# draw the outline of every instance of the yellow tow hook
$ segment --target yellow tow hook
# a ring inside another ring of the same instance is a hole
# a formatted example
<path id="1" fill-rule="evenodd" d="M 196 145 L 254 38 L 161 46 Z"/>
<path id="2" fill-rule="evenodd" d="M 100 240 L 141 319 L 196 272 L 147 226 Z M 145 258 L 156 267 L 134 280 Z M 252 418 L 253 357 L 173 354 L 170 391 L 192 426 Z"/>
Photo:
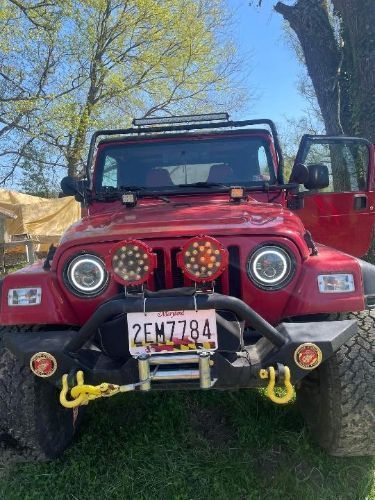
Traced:
<path id="1" fill-rule="evenodd" d="M 69 391 L 68 380 L 68 376 L 66 373 L 62 378 L 62 389 L 60 393 L 60 403 L 66 408 L 74 408 L 83 405 L 87 405 L 91 399 L 92 400 L 102 397 L 109 397 L 121 392 L 125 392 L 134 390 L 134 385 L 125 386 L 121 386 L 107 383 L 103 383 L 97 386 L 89 385 L 84 385 L 84 376 L 82 371 L 78 371 L 76 375 L 77 379 L 77 384 L 70 390 L 70 394 L 73 399 L 68 400 L 67 397 Z"/>
<path id="2" fill-rule="evenodd" d="M 275 394 L 274 390 L 275 386 L 276 374 L 275 368 L 271 366 L 266 369 L 261 369 L 259 372 L 259 377 L 262 379 L 269 379 L 268 385 L 266 389 L 266 393 L 270 400 L 277 404 L 285 404 L 291 401 L 294 394 L 294 390 L 292 385 L 290 381 L 290 371 L 289 367 L 280 365 L 280 367 L 283 371 L 284 375 L 284 385 L 287 393 L 283 396 L 279 396 Z"/>

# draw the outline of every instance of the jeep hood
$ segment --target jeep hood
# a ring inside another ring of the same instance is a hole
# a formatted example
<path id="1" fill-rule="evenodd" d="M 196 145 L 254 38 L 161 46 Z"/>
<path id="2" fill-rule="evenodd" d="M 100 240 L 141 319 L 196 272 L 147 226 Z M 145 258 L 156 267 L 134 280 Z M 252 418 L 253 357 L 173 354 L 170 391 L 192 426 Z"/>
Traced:
<path id="1" fill-rule="evenodd" d="M 118 205 L 115 210 L 84 218 L 69 228 L 63 236 L 60 245 L 71 246 L 92 242 L 117 241 L 128 238 L 151 239 L 181 237 L 190 237 L 199 234 L 207 234 L 217 236 L 232 235 L 255 235 L 282 236 L 301 240 L 305 231 L 304 227 L 299 218 L 279 204 L 264 203 L 253 200 L 241 203 L 236 203 L 220 200 L 200 201 L 191 201 L 187 202 L 175 200 L 168 203 L 161 202 L 140 204 L 133 208 L 126 208 Z"/>

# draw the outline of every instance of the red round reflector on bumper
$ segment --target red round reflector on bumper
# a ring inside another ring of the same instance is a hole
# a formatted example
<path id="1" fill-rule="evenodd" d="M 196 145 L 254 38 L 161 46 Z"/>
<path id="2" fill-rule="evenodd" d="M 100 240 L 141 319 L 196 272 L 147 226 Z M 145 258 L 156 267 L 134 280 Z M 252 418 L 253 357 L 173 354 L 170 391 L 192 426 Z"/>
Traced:
<path id="1" fill-rule="evenodd" d="M 52 376 L 55 372 L 57 368 L 57 362 L 54 356 L 47 352 L 38 352 L 33 355 L 30 360 L 30 369 L 35 375 L 43 378 Z"/>

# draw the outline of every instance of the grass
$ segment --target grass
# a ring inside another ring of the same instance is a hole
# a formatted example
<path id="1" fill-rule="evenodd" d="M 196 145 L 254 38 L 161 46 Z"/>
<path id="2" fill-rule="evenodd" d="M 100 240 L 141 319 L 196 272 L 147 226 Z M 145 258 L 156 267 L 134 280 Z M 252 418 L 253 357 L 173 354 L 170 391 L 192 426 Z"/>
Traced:
<path id="1" fill-rule="evenodd" d="M 329 457 L 313 444 L 305 429 L 295 404 L 277 408 L 258 391 L 241 391 L 236 393 L 220 392 L 185 392 L 118 395 L 108 400 L 95 401 L 88 407 L 85 423 L 73 446 L 58 460 L 46 463 L 11 465 L 0 470 L 0 498 L 9 499 L 141 499 L 293 499 L 312 500 L 341 499 L 375 499 L 374 472 L 375 460 L 363 458 L 340 459 Z"/>
<path id="2" fill-rule="evenodd" d="M 107 400 L 94 401 L 88 408 L 85 422 L 73 445 L 60 459 L 47 463 L 9 465 L 0 469 L 0 498 L 8 500 L 19 499 L 31 500 L 58 499 L 70 500 L 103 499 L 199 499 L 232 500 L 242 499 L 355 500 L 375 500 L 375 460 L 366 458 L 339 459 L 330 457 L 314 445 L 304 426 L 295 404 L 276 406 L 257 391 L 213 392 L 187 392 L 135 394 L 119 395 Z"/>
<path id="3" fill-rule="evenodd" d="M 25 261 L 21 260 L 20 261 L 11 265 L 7 265 L 4 270 L 0 268 L 0 278 L 4 278 L 6 275 L 16 271 L 23 268 L 24 267 L 29 264 Z"/>

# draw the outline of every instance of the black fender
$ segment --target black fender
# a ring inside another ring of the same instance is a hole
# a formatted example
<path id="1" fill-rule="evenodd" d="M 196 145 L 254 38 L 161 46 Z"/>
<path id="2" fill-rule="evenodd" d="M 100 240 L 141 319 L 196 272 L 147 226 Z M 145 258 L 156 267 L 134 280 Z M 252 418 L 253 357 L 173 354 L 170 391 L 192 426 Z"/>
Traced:
<path id="1" fill-rule="evenodd" d="M 357 259 L 361 268 L 363 280 L 363 284 L 365 300 L 366 308 L 375 307 L 375 265 L 361 259 Z"/>

